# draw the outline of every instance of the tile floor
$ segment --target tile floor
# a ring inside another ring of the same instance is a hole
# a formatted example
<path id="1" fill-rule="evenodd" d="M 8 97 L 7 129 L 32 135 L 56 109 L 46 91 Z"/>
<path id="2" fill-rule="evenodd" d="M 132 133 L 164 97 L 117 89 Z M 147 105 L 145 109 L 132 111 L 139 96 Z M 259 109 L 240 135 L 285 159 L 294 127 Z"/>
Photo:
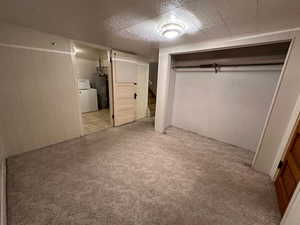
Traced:
<path id="1" fill-rule="evenodd" d="M 96 112 L 91 112 L 82 114 L 82 120 L 84 132 L 85 135 L 93 133 L 106 128 L 112 127 L 112 125 L 110 119 L 110 114 L 109 109 L 104 109 Z"/>

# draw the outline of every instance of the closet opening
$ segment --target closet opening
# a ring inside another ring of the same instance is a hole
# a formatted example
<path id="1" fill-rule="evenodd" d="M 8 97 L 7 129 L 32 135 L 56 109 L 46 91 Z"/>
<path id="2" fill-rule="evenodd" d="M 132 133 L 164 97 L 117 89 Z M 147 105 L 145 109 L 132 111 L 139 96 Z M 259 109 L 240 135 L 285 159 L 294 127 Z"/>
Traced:
<path id="1" fill-rule="evenodd" d="M 230 144 L 237 146 L 255 153 L 259 147 L 260 143 L 283 74 L 282 72 L 290 44 L 290 40 L 285 42 L 272 43 L 230 48 L 188 53 L 175 54 L 171 56 L 171 70 L 175 77 L 175 82 L 174 97 L 172 115 L 172 125 L 184 129 L 193 131 L 202 135 L 208 137 Z"/>

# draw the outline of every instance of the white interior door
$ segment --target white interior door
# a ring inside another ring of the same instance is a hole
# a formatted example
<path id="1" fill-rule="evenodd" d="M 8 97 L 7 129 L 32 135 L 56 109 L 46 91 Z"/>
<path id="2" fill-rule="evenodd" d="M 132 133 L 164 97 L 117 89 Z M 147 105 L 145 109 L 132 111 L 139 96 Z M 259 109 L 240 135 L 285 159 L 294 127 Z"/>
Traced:
<path id="1" fill-rule="evenodd" d="M 138 67 L 137 83 L 137 87 L 136 112 L 136 119 L 141 119 L 146 117 L 147 116 L 148 100 L 148 93 L 149 73 L 149 64 L 143 63 L 138 63 L 137 67 Z"/>
<path id="2" fill-rule="evenodd" d="M 112 58 L 113 80 L 113 91 L 114 113 L 114 125 L 119 126 L 136 120 L 136 94 L 137 74 L 138 70 L 136 62 L 131 58 L 135 57 L 125 53 L 114 51 L 112 51 Z"/>

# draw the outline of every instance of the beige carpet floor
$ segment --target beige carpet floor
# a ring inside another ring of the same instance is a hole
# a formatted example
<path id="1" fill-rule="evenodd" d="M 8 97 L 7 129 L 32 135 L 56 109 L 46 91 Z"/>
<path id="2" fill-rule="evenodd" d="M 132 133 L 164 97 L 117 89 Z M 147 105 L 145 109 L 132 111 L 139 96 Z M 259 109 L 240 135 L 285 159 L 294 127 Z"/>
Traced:
<path id="1" fill-rule="evenodd" d="M 249 151 L 200 136 L 190 132 L 175 128 L 168 129 L 165 135 L 153 131 L 153 121 L 147 120 L 117 128 L 112 128 L 77 139 L 9 158 L 7 162 L 8 225 L 278 225 L 280 220 L 274 188 L 268 177 L 256 172 L 249 167 L 253 154 Z"/>

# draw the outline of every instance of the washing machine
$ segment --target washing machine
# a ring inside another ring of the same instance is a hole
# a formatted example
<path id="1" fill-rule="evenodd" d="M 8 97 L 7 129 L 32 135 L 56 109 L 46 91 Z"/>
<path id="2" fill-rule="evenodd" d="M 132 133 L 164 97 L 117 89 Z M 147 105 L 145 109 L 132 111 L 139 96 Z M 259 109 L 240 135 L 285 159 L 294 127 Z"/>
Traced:
<path id="1" fill-rule="evenodd" d="M 80 90 L 80 105 L 81 113 L 91 112 L 96 111 L 98 110 L 98 106 L 97 91 L 96 89 L 91 88 L 90 81 L 87 79 L 78 79 L 78 87 Z"/>

